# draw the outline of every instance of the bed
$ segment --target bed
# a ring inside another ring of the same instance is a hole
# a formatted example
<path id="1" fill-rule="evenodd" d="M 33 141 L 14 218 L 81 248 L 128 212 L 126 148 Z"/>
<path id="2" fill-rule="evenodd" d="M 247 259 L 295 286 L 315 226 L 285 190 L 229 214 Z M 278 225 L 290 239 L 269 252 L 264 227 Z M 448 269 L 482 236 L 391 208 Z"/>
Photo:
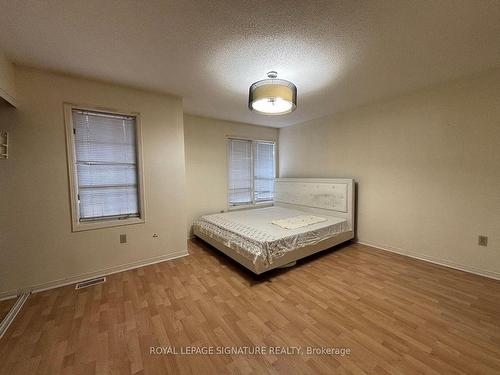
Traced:
<path id="1" fill-rule="evenodd" d="M 203 216 L 193 223 L 193 233 L 198 237 L 224 253 L 254 273 L 259 274 L 275 268 L 292 265 L 300 259 L 354 238 L 354 181 L 350 179 L 338 179 L 282 178 L 275 181 L 275 199 L 272 207 L 245 209 Z"/>

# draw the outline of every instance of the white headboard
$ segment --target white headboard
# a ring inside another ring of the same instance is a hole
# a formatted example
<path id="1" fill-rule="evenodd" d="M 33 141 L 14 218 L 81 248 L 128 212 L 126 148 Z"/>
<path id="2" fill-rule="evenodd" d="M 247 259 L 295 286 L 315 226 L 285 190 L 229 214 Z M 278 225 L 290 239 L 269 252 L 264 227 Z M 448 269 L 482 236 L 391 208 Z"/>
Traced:
<path id="1" fill-rule="evenodd" d="M 287 207 L 294 206 L 298 208 L 303 208 L 309 211 L 328 214 L 334 216 L 346 218 L 353 229 L 354 227 L 354 179 L 326 178 L 281 178 L 275 180 L 275 204 Z"/>

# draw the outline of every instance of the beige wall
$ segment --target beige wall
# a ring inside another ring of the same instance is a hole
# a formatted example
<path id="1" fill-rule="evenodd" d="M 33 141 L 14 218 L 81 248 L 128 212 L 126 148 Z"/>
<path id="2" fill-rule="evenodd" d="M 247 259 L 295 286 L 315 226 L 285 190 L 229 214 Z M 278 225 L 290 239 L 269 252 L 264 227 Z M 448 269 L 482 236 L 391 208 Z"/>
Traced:
<path id="1" fill-rule="evenodd" d="M 280 130 L 280 177 L 353 177 L 358 183 L 358 237 L 360 241 L 478 272 L 500 277 L 500 69 L 471 78 L 445 84 L 333 116 Z M 478 247 L 477 242 L 479 234 L 489 235 L 489 247 Z"/>
<path id="2" fill-rule="evenodd" d="M 190 232 L 192 222 L 198 217 L 203 214 L 220 212 L 227 209 L 227 136 L 234 136 L 252 139 L 265 140 L 278 140 L 278 129 L 212 119 L 184 114 L 185 157 L 186 163 L 187 209 L 188 236 Z"/>
<path id="3" fill-rule="evenodd" d="M 0 97 L 4 99 L 13 105 L 16 105 L 16 92 L 14 72 L 14 67 L 11 63 L 0 50 Z"/>
<path id="4" fill-rule="evenodd" d="M 0 162 L 0 297 L 14 290 L 57 281 L 123 266 L 186 254 L 185 178 L 182 99 L 92 81 L 72 78 L 24 68 L 16 68 L 16 81 L 18 93 L 18 109 L 0 106 L 0 128 L 9 128 L 11 144 L 9 160 Z M 75 233 L 71 233 L 71 225 L 63 109 L 63 101 L 140 112 L 142 121 L 146 209 L 146 223 Z M 119 233 L 127 233 L 128 244 L 119 244 Z M 153 233 L 158 233 L 160 238 L 152 238 Z"/>

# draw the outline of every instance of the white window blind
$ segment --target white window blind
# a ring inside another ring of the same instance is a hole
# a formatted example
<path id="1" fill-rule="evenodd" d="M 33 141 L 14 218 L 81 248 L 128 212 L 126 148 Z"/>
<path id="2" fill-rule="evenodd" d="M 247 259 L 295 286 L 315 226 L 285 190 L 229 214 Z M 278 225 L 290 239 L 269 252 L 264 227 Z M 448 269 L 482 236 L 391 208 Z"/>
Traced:
<path id="1" fill-rule="evenodd" d="M 265 201 L 269 201 L 274 199 L 275 162 L 274 147 L 274 143 L 268 142 L 254 142 L 254 194 L 256 202 Z"/>
<path id="2" fill-rule="evenodd" d="M 254 204 L 258 202 L 270 201 L 274 199 L 275 158 L 275 146 L 273 142 L 257 141 L 234 139 L 229 139 L 228 149 L 229 171 L 229 204 L 232 206 Z"/>
<path id="3" fill-rule="evenodd" d="M 138 177 L 136 143 L 136 118 L 132 116 L 119 115 L 74 109 L 72 111 L 75 147 L 75 166 L 77 185 L 79 216 L 79 221 L 85 221 L 139 217 Z"/>
<path id="4" fill-rule="evenodd" d="M 252 203 L 252 193 L 253 189 L 252 174 L 252 141 L 229 139 L 229 201 L 231 205 L 235 205 L 248 204 Z"/>

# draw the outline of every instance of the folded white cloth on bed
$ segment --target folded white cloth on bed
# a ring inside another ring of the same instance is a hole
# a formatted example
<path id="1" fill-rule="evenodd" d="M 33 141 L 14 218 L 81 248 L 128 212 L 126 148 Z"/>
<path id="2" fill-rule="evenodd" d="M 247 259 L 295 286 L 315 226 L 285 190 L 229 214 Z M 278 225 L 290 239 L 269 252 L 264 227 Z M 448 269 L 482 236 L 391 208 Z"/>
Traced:
<path id="1" fill-rule="evenodd" d="M 322 222 L 327 221 L 327 219 L 325 218 L 309 215 L 301 215 L 297 216 L 278 220 L 273 220 L 272 223 L 286 229 L 295 229 L 311 225 Z"/>

